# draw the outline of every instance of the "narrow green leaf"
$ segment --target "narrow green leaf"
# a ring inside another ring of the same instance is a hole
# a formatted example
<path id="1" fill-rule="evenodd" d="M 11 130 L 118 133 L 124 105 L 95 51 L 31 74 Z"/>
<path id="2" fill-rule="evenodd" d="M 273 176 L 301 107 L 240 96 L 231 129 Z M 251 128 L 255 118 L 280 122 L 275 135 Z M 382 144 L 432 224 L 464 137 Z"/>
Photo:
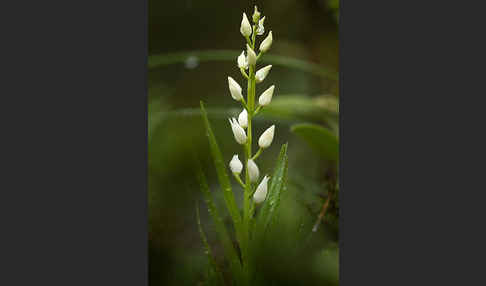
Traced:
<path id="1" fill-rule="evenodd" d="M 148 59 L 148 69 L 150 70 L 161 66 L 178 63 L 184 63 L 189 59 L 197 59 L 198 62 L 211 61 L 233 61 L 241 51 L 231 50 L 196 50 L 194 51 L 189 51 L 166 54 L 150 55 Z M 321 65 L 299 59 L 283 56 L 269 54 L 265 54 L 261 59 L 262 63 L 277 65 L 289 68 L 297 69 L 306 72 L 322 77 L 338 81 L 339 77 L 338 72 L 337 72 Z"/>
<path id="2" fill-rule="evenodd" d="M 337 162 L 339 159 L 339 144 L 338 139 L 332 132 L 325 128 L 319 125 L 313 124 L 306 123 L 302 124 L 296 124 L 291 127 L 291 131 L 301 137 L 315 150 L 325 158 L 331 161 Z"/>
<path id="3" fill-rule="evenodd" d="M 224 285 L 224 281 L 222 273 L 219 269 L 217 265 L 213 255 L 210 247 L 207 241 L 207 239 L 201 224 L 199 208 L 198 204 L 196 202 L 196 211 L 198 227 L 202 242 L 203 242 L 205 253 L 208 259 L 209 263 L 210 270 L 209 273 L 208 282 L 212 285 Z"/>
<path id="4" fill-rule="evenodd" d="M 271 103 L 262 110 L 262 115 L 269 118 L 292 120 L 323 122 L 329 123 L 329 121 L 337 121 L 339 116 L 338 107 L 338 101 L 336 97 L 332 96 L 322 96 L 312 97 L 301 94 L 289 95 L 279 95 L 273 99 Z"/>
<path id="5" fill-rule="evenodd" d="M 218 179 L 222 189 L 225 202 L 234 224 L 237 237 L 238 240 L 241 244 L 242 224 L 241 217 L 232 190 L 229 178 L 226 169 L 226 165 L 223 161 L 221 152 L 209 122 L 206 110 L 202 101 L 200 103 L 202 116 L 206 130 L 210 146 L 210 148 L 213 160 L 217 173 Z"/>
<path id="6" fill-rule="evenodd" d="M 257 230 L 262 236 L 268 228 L 276 218 L 278 213 L 278 209 L 280 204 L 280 199 L 282 192 L 286 190 L 288 164 L 287 149 L 287 144 L 284 144 L 282 147 L 278 158 L 276 167 L 272 177 L 268 193 L 260 212 L 258 219 L 257 226 Z"/>
<path id="7" fill-rule="evenodd" d="M 206 203 L 210 214 L 212 218 L 215 225 L 215 229 L 222 243 L 225 254 L 228 259 L 229 259 L 231 271 L 236 277 L 240 277 L 241 269 L 241 265 L 236 251 L 232 243 L 229 235 L 224 224 L 223 220 L 218 211 L 214 202 L 208 186 L 206 178 L 198 162 L 197 163 L 197 178 Z"/>

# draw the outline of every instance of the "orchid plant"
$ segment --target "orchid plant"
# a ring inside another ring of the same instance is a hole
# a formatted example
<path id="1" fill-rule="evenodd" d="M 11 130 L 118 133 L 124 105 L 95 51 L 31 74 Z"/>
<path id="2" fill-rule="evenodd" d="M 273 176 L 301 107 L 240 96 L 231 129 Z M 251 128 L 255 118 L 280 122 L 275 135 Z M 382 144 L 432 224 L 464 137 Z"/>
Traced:
<path id="1" fill-rule="evenodd" d="M 244 159 L 244 164 L 239 160 L 239 154 L 234 154 L 229 162 L 229 168 L 236 181 L 243 189 L 243 200 L 242 211 L 238 208 L 223 158 L 214 134 L 211 128 L 203 102 L 201 108 L 203 119 L 209 140 L 211 151 L 226 205 L 232 219 L 238 248 L 234 247 L 232 240 L 215 205 L 204 174 L 201 168 L 197 170 L 198 178 L 209 211 L 216 226 L 216 230 L 223 246 L 232 276 L 231 281 L 225 280 L 215 261 L 200 222 L 198 207 L 197 212 L 199 229 L 204 243 L 211 267 L 210 278 L 215 284 L 253 285 L 257 272 L 257 266 L 253 257 L 257 248 L 265 238 L 265 234 L 277 217 L 281 192 L 286 188 L 287 168 L 287 144 L 283 145 L 276 163 L 276 167 L 272 176 L 266 175 L 260 180 L 260 171 L 256 162 L 263 151 L 271 146 L 275 133 L 276 125 L 271 125 L 260 136 L 258 140 L 258 149 L 254 154 L 252 149 L 253 141 L 252 121 L 260 112 L 266 106 L 270 104 L 275 90 L 275 85 L 271 85 L 261 94 L 256 103 L 256 84 L 263 84 L 273 65 L 268 65 L 257 70 L 257 63 L 271 47 L 273 40 L 273 35 L 271 30 L 261 43 L 257 46 L 257 36 L 262 36 L 265 32 L 264 23 L 265 19 L 255 6 L 251 24 L 246 14 L 243 13 L 240 29 L 240 33 L 246 40 L 246 55 L 244 50 L 237 58 L 236 62 L 243 78 L 247 83 L 246 100 L 241 86 L 231 77 L 227 78 L 230 95 L 233 99 L 241 104 L 242 110 L 237 118 L 228 118 L 230 126 L 236 142 L 243 147 Z M 242 172 L 245 164 L 245 171 L 242 179 Z"/>

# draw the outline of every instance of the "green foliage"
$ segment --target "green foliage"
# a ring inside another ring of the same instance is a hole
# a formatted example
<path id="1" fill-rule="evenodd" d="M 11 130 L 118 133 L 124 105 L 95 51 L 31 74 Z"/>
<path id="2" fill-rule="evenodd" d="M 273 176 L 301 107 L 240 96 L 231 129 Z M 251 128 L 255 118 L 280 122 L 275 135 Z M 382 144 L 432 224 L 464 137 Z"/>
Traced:
<path id="1" fill-rule="evenodd" d="M 242 225 L 241 218 L 232 190 L 229 178 L 227 174 L 226 167 L 223 161 L 221 152 L 210 124 L 208 118 L 203 102 L 201 101 L 200 103 L 202 115 L 208 138 L 210 144 L 210 148 L 213 160 L 217 173 L 219 182 L 223 191 L 225 201 L 229 212 L 233 220 L 238 240 L 241 241 L 241 237 Z"/>
<path id="2" fill-rule="evenodd" d="M 333 96 L 327 96 L 311 97 L 303 95 L 278 95 L 271 101 L 273 102 L 262 111 L 262 115 L 269 117 L 275 117 L 280 119 L 295 120 L 303 120 L 328 123 L 338 121 L 338 107 L 337 98 Z"/>
<path id="3" fill-rule="evenodd" d="M 331 132 L 327 129 L 319 125 L 313 124 L 306 123 L 302 124 L 296 124 L 291 127 L 291 131 L 301 137 L 315 150 L 325 158 L 331 161 L 338 162 L 339 156 L 339 143 L 337 137 Z"/>
<path id="4" fill-rule="evenodd" d="M 204 247 L 205 253 L 208 259 L 209 264 L 208 283 L 210 285 L 216 285 L 220 286 L 224 285 L 224 281 L 222 273 L 219 269 L 217 265 L 210 247 L 207 241 L 207 239 L 201 224 L 200 217 L 199 207 L 196 203 L 196 211 L 198 227 L 202 242 Z"/>
<path id="5" fill-rule="evenodd" d="M 157 68 L 166 65 L 180 63 L 184 63 L 190 59 L 197 59 L 198 62 L 211 61 L 235 61 L 236 58 L 242 51 L 230 50 L 206 50 L 204 51 L 193 51 L 153 55 L 149 56 L 148 65 L 149 70 Z M 338 73 L 328 68 L 309 62 L 300 59 L 268 54 L 261 58 L 261 63 L 276 65 L 308 72 L 317 76 L 338 81 Z"/>
<path id="6" fill-rule="evenodd" d="M 309 144 L 289 130 L 290 125 L 305 122 L 319 124 L 338 136 L 338 37 L 333 15 L 338 13 L 338 0 L 323 1 L 321 5 L 307 5 L 303 2 L 286 0 L 276 5 L 265 5 L 271 25 L 275 25 L 276 42 L 271 53 L 262 55 L 260 62 L 274 66 L 267 82 L 278 85 L 271 104 L 263 108 L 253 122 L 253 139 L 272 121 L 276 121 L 278 135 L 274 142 L 275 148 L 270 148 L 259 157 L 258 165 L 262 174 L 270 174 L 273 180 L 277 168 L 278 146 L 289 141 L 292 151 L 287 151 L 289 174 L 280 192 L 279 203 L 265 236 L 266 243 L 258 252 L 251 248 L 256 236 L 256 225 L 265 204 L 251 205 L 249 232 L 250 257 L 255 277 L 247 284 L 237 277 L 230 263 L 230 255 L 222 242 L 227 241 L 240 263 L 243 259 L 230 206 L 234 207 L 244 220 L 242 191 L 237 183 L 230 178 L 232 190 L 229 195 L 221 185 L 221 172 L 216 168 L 215 151 L 208 149 L 206 134 L 212 149 L 211 137 L 217 134 L 217 148 L 224 162 L 224 169 L 231 175 L 227 164 L 232 154 L 239 153 L 227 125 L 227 117 L 237 117 L 241 110 L 229 95 L 222 71 L 238 80 L 239 71 L 234 69 L 240 50 L 219 50 L 235 46 L 239 38 L 229 38 L 230 33 L 237 33 L 239 23 L 234 18 L 242 16 L 233 2 L 218 1 L 213 3 L 193 1 L 186 6 L 176 2 L 153 2 L 149 22 L 150 43 L 148 64 L 149 210 L 149 249 L 150 285 L 219 285 L 223 274 L 226 285 L 237 284 L 256 285 L 338 285 L 337 251 L 329 245 L 337 240 L 337 230 L 330 225 L 337 223 L 337 193 L 317 233 L 310 232 L 331 184 L 326 176 L 330 163 L 315 155 Z M 188 160 L 190 148 L 197 154 L 201 163 L 207 193 L 199 189 L 198 177 L 187 171 L 195 169 L 194 160 Z M 202 109 L 197 105 L 201 99 L 206 103 L 205 111 L 211 122 L 210 132 L 201 127 Z M 200 215 L 195 226 L 194 199 L 199 200 Z M 187 18 L 174 29 L 165 29 L 182 16 Z M 211 33 L 207 33 L 207 28 L 197 24 L 203 19 L 210 22 Z M 206 212 L 205 207 L 216 210 L 219 219 Z M 237 206 L 228 203 L 227 195 L 235 196 Z M 256 97 L 267 86 L 263 84 L 256 87 Z M 195 33 L 201 37 L 177 37 L 182 34 Z M 245 3 L 239 3 L 249 16 L 250 11 Z M 218 50 L 201 50 L 211 46 Z M 268 203 L 272 181 L 269 181 Z M 206 204 L 206 195 L 210 196 L 210 203 Z M 292 20 L 284 16 L 293 14 Z M 227 237 L 221 240 L 223 231 Z M 252 184 L 251 189 L 255 190 L 256 184 Z"/>
<path id="7" fill-rule="evenodd" d="M 218 211 L 212 197 L 204 174 L 198 166 L 197 173 L 198 181 L 200 185 L 200 188 L 203 194 L 210 214 L 212 218 L 215 225 L 216 231 L 223 245 L 225 252 L 226 256 L 229 260 L 231 269 L 233 273 L 237 274 L 241 272 L 241 267 L 239 259 L 237 255 L 236 251 L 233 246 L 229 235 L 224 224 L 223 220 Z"/>
<path id="8" fill-rule="evenodd" d="M 258 217 L 257 224 L 257 233 L 260 235 L 264 235 L 264 234 L 274 221 L 278 215 L 278 211 L 280 204 L 280 200 L 282 192 L 286 187 L 288 164 L 287 148 L 287 144 L 284 144 L 281 149 L 274 172 L 270 183 L 270 187 L 268 192 L 267 197 L 262 206 Z"/>

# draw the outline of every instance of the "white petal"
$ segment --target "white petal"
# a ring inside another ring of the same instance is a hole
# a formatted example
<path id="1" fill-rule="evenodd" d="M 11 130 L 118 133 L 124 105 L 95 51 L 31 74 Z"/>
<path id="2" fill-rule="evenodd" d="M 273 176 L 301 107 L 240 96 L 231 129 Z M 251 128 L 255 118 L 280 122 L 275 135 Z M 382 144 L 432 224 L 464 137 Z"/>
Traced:
<path id="1" fill-rule="evenodd" d="M 272 85 L 260 95 L 259 99 L 259 103 L 261 106 L 265 106 L 269 104 L 271 101 L 274 91 L 275 86 L 273 85 Z"/>
<path id="2" fill-rule="evenodd" d="M 237 59 L 238 67 L 240 68 L 247 69 L 248 67 L 248 63 L 247 58 L 244 53 L 244 51 L 242 51 L 242 52 L 238 58 Z"/>
<path id="3" fill-rule="evenodd" d="M 240 126 L 235 118 L 231 118 L 233 119 L 229 119 L 234 137 L 238 144 L 245 144 L 247 140 L 246 134 L 243 128 Z"/>
<path id="4" fill-rule="evenodd" d="M 253 67 L 256 63 L 256 55 L 252 48 L 247 44 L 247 51 L 248 63 L 249 65 L 253 65 Z"/>
<path id="5" fill-rule="evenodd" d="M 265 79 L 269 72 L 272 67 L 272 65 L 268 65 L 258 70 L 255 75 L 256 81 L 258 83 L 262 82 Z"/>
<path id="6" fill-rule="evenodd" d="M 268 185 L 268 181 L 269 177 L 267 176 L 265 176 L 262 180 L 260 184 L 258 186 L 253 196 L 255 203 L 262 203 L 265 199 L 267 195 Z"/>
<path id="7" fill-rule="evenodd" d="M 239 125 L 243 128 L 247 128 L 248 124 L 248 114 L 246 110 L 247 109 L 243 109 L 243 111 L 239 114 L 238 121 Z"/>
<path id="8" fill-rule="evenodd" d="M 243 36 L 247 37 L 251 35 L 252 29 L 252 28 L 248 19 L 245 13 L 243 13 L 242 22 L 241 21 L 240 31 Z"/>
<path id="9" fill-rule="evenodd" d="M 242 95 L 242 91 L 241 87 L 233 78 L 229 77 L 228 78 L 228 84 L 231 95 L 234 100 L 241 101 L 243 97 Z"/>
<path id="10" fill-rule="evenodd" d="M 251 182 L 256 182 L 258 179 L 259 175 L 259 171 L 258 167 L 254 161 L 250 159 L 250 161 L 249 159 L 247 165 L 250 181 Z"/>
<path id="11" fill-rule="evenodd" d="M 240 160 L 239 159 L 237 153 L 236 156 L 235 154 L 230 162 L 230 168 L 233 173 L 240 174 L 242 170 L 243 166 Z"/>
<path id="12" fill-rule="evenodd" d="M 272 31 L 270 31 L 268 35 L 260 45 L 260 51 L 264 52 L 269 51 L 267 50 L 271 47 L 273 40 Z"/>
<path id="13" fill-rule="evenodd" d="M 268 148 L 271 144 L 273 140 L 274 136 L 275 125 L 273 125 L 267 129 L 260 137 L 258 143 L 261 148 Z"/>

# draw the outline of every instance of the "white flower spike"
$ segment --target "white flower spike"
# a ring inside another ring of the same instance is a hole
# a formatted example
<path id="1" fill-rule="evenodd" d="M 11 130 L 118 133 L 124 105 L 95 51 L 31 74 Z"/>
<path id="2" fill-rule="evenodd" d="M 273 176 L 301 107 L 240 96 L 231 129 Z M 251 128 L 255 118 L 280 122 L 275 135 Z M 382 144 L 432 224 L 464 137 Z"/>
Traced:
<path id="1" fill-rule="evenodd" d="M 265 17 L 263 17 L 263 18 L 259 20 L 257 29 L 256 31 L 257 35 L 263 35 L 265 31 L 264 27 L 264 23 Z"/>
<path id="2" fill-rule="evenodd" d="M 264 39 L 260 45 L 260 48 L 259 48 L 261 52 L 265 52 L 269 50 L 272 44 L 273 40 L 272 32 L 271 30 L 265 39 Z"/>
<path id="3" fill-rule="evenodd" d="M 247 68 L 248 70 L 248 63 L 247 58 L 244 53 L 244 51 L 242 51 L 242 52 L 238 58 L 237 57 L 237 62 L 238 66 L 240 69 L 242 68 L 246 70 Z"/>
<path id="4" fill-rule="evenodd" d="M 267 176 L 265 176 L 262 180 L 260 184 L 258 186 L 253 196 L 253 199 L 257 204 L 262 203 L 265 199 L 267 195 L 268 183 L 269 177 Z"/>
<path id="5" fill-rule="evenodd" d="M 233 99 L 237 101 L 241 101 L 243 98 L 242 93 L 242 89 L 240 85 L 232 78 L 230 77 L 228 77 L 228 83 L 230 92 Z"/>
<path id="6" fill-rule="evenodd" d="M 254 7 L 254 13 L 252 17 L 253 17 L 253 22 L 256 24 L 260 18 L 261 14 L 258 10 L 256 4 Z"/>
<path id="7" fill-rule="evenodd" d="M 273 140 L 274 136 L 275 125 L 273 125 L 267 129 L 260 137 L 258 143 L 261 148 L 266 148 L 270 146 Z"/>
<path id="8" fill-rule="evenodd" d="M 272 85 L 260 95 L 259 99 L 259 103 L 261 106 L 265 106 L 267 105 L 271 102 L 274 91 L 275 86 L 273 85 Z"/>
<path id="9" fill-rule="evenodd" d="M 237 154 L 235 154 L 232 158 L 229 165 L 232 172 L 232 173 L 239 174 L 240 174 L 243 168 L 242 162 L 239 159 Z"/>
<path id="10" fill-rule="evenodd" d="M 255 162 L 251 159 L 249 160 L 248 161 L 247 165 L 250 181 L 251 182 L 257 182 L 259 177 L 259 171 L 258 167 Z"/>
<path id="11" fill-rule="evenodd" d="M 258 83 L 262 82 L 265 79 L 269 72 L 272 67 L 272 65 L 268 65 L 258 70 L 255 75 L 256 81 Z"/>
<path id="12" fill-rule="evenodd" d="M 232 131 L 234 135 L 235 140 L 240 144 L 245 144 L 247 140 L 247 137 L 245 132 L 243 128 L 240 126 L 235 118 L 230 118 L 232 119 L 228 119 L 231 125 Z"/>
<path id="13" fill-rule="evenodd" d="M 256 65 L 256 55 L 252 48 L 247 44 L 247 56 L 248 64 L 253 66 Z"/>
<path id="14" fill-rule="evenodd" d="M 251 35 L 252 29 L 252 28 L 248 19 L 245 13 L 243 13 L 243 15 L 241 23 L 240 30 L 241 34 L 245 37 L 249 37 Z"/>
<path id="15" fill-rule="evenodd" d="M 245 129 L 247 128 L 248 124 L 248 114 L 246 109 L 242 109 L 244 110 L 239 114 L 238 118 L 238 122 L 241 127 Z"/>

